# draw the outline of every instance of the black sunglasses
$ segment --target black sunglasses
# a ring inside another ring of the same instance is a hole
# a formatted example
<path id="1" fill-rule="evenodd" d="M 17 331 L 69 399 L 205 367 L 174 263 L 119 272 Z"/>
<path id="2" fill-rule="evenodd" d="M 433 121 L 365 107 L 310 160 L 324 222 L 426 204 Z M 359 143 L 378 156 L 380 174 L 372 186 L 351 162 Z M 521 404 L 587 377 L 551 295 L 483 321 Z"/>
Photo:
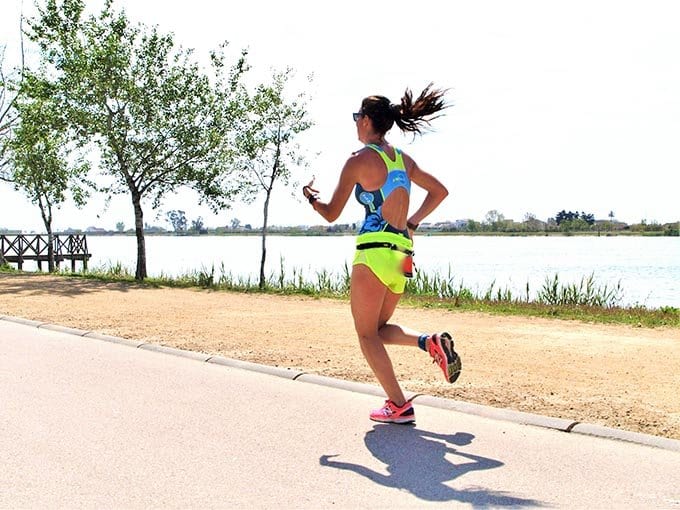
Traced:
<path id="1" fill-rule="evenodd" d="M 360 118 L 364 116 L 365 114 L 361 112 L 357 112 L 359 113 L 354 113 L 352 114 L 354 122 L 357 122 Z"/>

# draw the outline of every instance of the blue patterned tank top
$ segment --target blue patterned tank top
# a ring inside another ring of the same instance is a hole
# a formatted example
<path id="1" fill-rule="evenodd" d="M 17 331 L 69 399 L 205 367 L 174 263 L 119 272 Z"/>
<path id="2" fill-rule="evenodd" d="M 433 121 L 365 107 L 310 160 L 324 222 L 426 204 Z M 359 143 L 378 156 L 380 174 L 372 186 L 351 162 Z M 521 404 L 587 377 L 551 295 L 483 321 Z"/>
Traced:
<path id="1" fill-rule="evenodd" d="M 382 206 L 389 195 L 397 188 L 403 188 L 410 194 L 411 183 L 406 171 L 401 151 L 395 147 L 395 158 L 393 162 L 382 148 L 372 143 L 365 146 L 374 150 L 381 156 L 387 167 L 387 177 L 385 183 L 376 191 L 367 191 L 357 182 L 355 190 L 355 196 L 358 202 L 364 206 L 366 215 L 359 234 L 370 232 L 390 232 L 402 234 L 408 237 L 408 231 L 398 229 L 389 224 L 382 216 Z"/>

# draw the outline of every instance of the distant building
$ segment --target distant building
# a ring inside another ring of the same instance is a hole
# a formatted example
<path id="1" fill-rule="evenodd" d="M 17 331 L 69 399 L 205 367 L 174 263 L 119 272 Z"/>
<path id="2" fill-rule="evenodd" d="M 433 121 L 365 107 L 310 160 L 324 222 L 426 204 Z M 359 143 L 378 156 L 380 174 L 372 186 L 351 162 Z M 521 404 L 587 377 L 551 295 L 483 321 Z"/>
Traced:
<path id="1" fill-rule="evenodd" d="M 82 233 L 82 230 L 78 229 L 74 229 L 70 227 L 69 228 L 62 230 L 60 233 L 68 235 L 74 234 L 78 234 Z"/>
<path id="2" fill-rule="evenodd" d="M 87 233 L 98 234 L 104 234 L 108 232 L 106 229 L 92 226 L 86 228 L 85 232 Z"/>
<path id="3" fill-rule="evenodd" d="M 340 233 L 349 232 L 354 230 L 355 224 L 349 225 L 351 224 L 332 224 L 326 228 L 326 231 L 330 233 Z"/>
<path id="4" fill-rule="evenodd" d="M 429 232 L 436 231 L 440 231 L 441 229 L 440 224 L 434 224 L 427 222 L 425 223 L 421 223 L 418 228 L 419 231 L 424 232 L 431 231 Z"/>
<path id="5" fill-rule="evenodd" d="M 167 231 L 166 229 L 160 226 L 150 225 L 145 225 L 144 230 L 145 233 L 152 234 L 157 234 L 166 233 Z"/>

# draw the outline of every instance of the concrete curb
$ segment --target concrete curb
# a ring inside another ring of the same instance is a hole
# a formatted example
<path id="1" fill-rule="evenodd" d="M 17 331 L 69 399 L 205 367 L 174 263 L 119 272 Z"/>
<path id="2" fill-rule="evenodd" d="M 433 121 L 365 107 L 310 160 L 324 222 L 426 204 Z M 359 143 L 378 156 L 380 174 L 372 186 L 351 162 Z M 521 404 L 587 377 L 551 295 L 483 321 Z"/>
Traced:
<path id="1" fill-rule="evenodd" d="M 89 332 L 84 335 L 84 337 L 118 344 L 138 348 L 145 344 L 145 342 L 131 340 L 97 333 L 93 332 Z"/>
<path id="2" fill-rule="evenodd" d="M 163 353 L 187 358 L 203 362 L 206 362 L 211 356 L 203 353 L 183 350 L 171 347 L 154 344 L 145 343 L 137 347 L 140 349 Z"/>
<path id="3" fill-rule="evenodd" d="M 48 324 L 42 324 L 36 327 L 40 329 L 45 329 L 58 332 L 80 336 L 84 336 L 91 332 L 83 330 L 58 325 Z"/>
<path id="4" fill-rule="evenodd" d="M 620 440 L 664 449 L 674 451 L 680 452 L 680 441 L 641 433 L 609 428 L 602 426 L 584 423 L 579 423 L 572 428 L 571 432 L 573 433 L 611 439 Z"/>
<path id="5" fill-rule="evenodd" d="M 386 396 L 384 392 L 380 387 L 373 385 L 351 381 L 343 380 L 311 373 L 304 373 L 294 380 L 314 384 L 332 387 L 349 391 L 376 396 L 384 399 Z"/>
<path id="6" fill-rule="evenodd" d="M 680 440 L 677 440 L 558 418 L 499 408 L 427 395 L 410 393 L 407 398 L 419 404 L 497 420 L 579 434 L 613 440 L 623 441 L 667 450 L 680 452 Z M 386 398 L 383 390 L 378 386 L 333 378 L 280 367 L 276 367 L 201 353 L 105 335 L 57 325 L 15 317 L 0 315 L 0 320 L 54 331 L 146 350 L 183 357 L 194 360 L 240 369 L 253 371 L 297 381 L 323 385 L 354 392 Z"/>
<path id="7" fill-rule="evenodd" d="M 239 369 L 254 371 L 291 380 L 295 380 L 300 376 L 304 374 L 303 372 L 282 367 L 263 365 L 251 362 L 216 356 L 212 356 L 206 362 Z"/>
<path id="8" fill-rule="evenodd" d="M 1 319 L 10 322 L 12 322 L 28 326 L 37 327 L 48 325 L 49 323 L 31 320 L 22 318 L 18 318 L 7 316 L 2 316 Z"/>
<path id="9" fill-rule="evenodd" d="M 423 405 L 456 411 L 462 413 L 475 415 L 496 420 L 513 422 L 515 423 L 553 429 L 569 433 L 577 422 L 570 420 L 545 416 L 524 412 L 493 407 L 427 395 L 416 396 L 415 402 Z"/>

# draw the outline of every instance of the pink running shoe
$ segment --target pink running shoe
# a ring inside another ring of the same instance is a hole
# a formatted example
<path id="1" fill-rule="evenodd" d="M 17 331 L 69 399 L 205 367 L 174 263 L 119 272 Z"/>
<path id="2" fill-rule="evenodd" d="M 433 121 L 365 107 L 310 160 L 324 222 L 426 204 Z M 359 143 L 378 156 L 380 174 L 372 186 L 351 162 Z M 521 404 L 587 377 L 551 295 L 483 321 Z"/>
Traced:
<path id="1" fill-rule="evenodd" d="M 402 424 L 415 422 L 415 414 L 411 402 L 407 401 L 402 407 L 398 407 L 390 400 L 386 400 L 385 404 L 382 408 L 371 411 L 370 415 L 370 419 L 377 422 L 394 423 Z"/>
<path id="2" fill-rule="evenodd" d="M 460 375 L 462 365 L 460 357 L 454 350 L 454 344 L 451 335 L 446 332 L 439 334 L 434 334 L 429 338 L 428 347 L 428 351 L 434 362 L 437 363 L 443 372 L 444 376 L 449 383 L 455 382 Z"/>

